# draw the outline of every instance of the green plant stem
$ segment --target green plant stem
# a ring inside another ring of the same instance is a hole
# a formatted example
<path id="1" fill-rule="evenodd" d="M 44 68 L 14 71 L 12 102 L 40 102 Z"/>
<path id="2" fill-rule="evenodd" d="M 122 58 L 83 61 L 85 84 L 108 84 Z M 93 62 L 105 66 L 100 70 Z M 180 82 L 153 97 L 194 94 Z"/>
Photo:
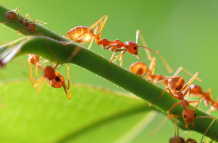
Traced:
<path id="1" fill-rule="evenodd" d="M 109 74 L 109 78 L 107 79 L 107 72 L 109 64 L 108 60 L 97 54 L 93 52 L 81 47 L 74 44 L 70 44 L 65 46 L 60 45 L 59 41 L 53 40 L 55 39 L 60 40 L 64 40 L 62 37 L 43 27 L 37 24 L 37 28 L 41 31 L 42 35 L 48 36 L 45 41 L 45 37 L 27 37 L 20 40 L 23 44 L 18 45 L 22 47 L 18 55 L 26 54 L 30 53 L 42 56 L 50 60 L 58 62 L 60 64 L 68 62 L 71 63 L 76 64 L 102 77 L 110 81 L 143 99 L 148 102 L 152 102 L 158 99 L 163 91 L 164 90 L 156 86 L 142 78 L 122 68 L 117 65 L 112 63 L 110 67 Z M 174 103 L 179 101 L 171 97 L 169 93 L 165 93 L 161 99 L 154 103 L 155 106 L 161 110 L 166 113 Z M 195 127 L 192 129 L 202 134 L 204 133 L 210 123 L 211 123 L 212 119 L 195 119 Z M 216 120 L 213 124 L 209 130 L 206 135 L 211 138 L 213 138 L 218 135 L 217 125 L 218 127 L 218 121 Z M 9 21 L 5 17 L 5 12 L 9 10 L 1 6 L 0 5 L 0 22 Z M 181 116 L 183 109 L 181 106 L 177 106 L 170 112 Z M 209 115 L 197 109 L 195 111 L 198 116 L 209 116 Z M 6 24 L 17 31 L 19 23 Z M 72 59 L 68 61 L 68 57 L 76 50 L 80 50 Z M 182 118 L 178 118 L 180 127 L 184 129 L 184 122 Z M 5 47 L 18 44 L 19 40 L 16 41 L 16 42 L 4 45 L 1 47 Z M 51 51 L 51 48 L 57 56 L 58 60 L 56 57 Z M 53 39 L 48 38 L 48 37 L 52 37 Z M 190 108 L 194 108 L 191 105 Z"/>

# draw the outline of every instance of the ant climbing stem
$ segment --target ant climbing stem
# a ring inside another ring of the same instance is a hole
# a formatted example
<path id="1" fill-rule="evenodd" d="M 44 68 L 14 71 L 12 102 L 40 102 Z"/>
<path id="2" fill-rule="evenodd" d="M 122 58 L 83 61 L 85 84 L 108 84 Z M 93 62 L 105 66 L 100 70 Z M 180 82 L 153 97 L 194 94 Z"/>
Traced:
<path id="1" fill-rule="evenodd" d="M 20 23 L 19 27 L 17 31 L 17 33 L 22 33 L 18 31 L 20 30 L 22 23 L 23 25 L 22 31 L 25 32 L 27 32 L 27 35 L 29 31 L 30 32 L 34 33 L 37 29 L 38 30 L 35 26 L 36 26 L 36 24 L 38 21 L 44 24 L 48 24 L 39 20 L 34 21 L 33 19 L 30 19 L 30 15 L 27 13 L 25 17 L 23 18 L 25 19 L 21 19 L 20 16 L 19 12 L 19 8 L 14 9 L 16 10 L 8 11 L 6 12 L 5 15 L 8 20 L 18 20 L 16 21 L 10 21 L 2 23 L 2 24 L 11 23 L 18 23 L 16 22 Z M 28 31 L 24 31 L 24 27 L 27 27 Z M 27 18 L 28 16 L 30 20 L 29 21 L 25 21 Z M 17 17 L 15 11 L 17 11 L 18 15 Z M 34 23 L 29 23 L 32 22 Z"/>
<path id="2" fill-rule="evenodd" d="M 183 100 L 185 95 L 190 92 L 191 88 L 190 87 L 188 88 L 188 87 L 193 81 L 197 76 L 199 74 L 198 72 L 184 85 L 185 82 L 183 78 L 181 77 L 183 76 L 177 76 L 167 77 L 163 79 L 158 81 L 159 83 L 159 81 L 168 80 L 168 85 L 164 90 L 161 95 L 157 100 L 149 104 L 150 107 L 154 102 L 156 102 L 158 100 L 160 100 L 163 95 L 166 91 L 169 91 L 171 96 L 177 99 L 182 100 Z M 183 95 L 182 91 L 185 91 Z M 189 97 L 189 93 L 187 98 L 188 99 Z M 174 94 L 176 95 L 178 96 L 174 96 Z M 186 90 L 187 87 L 188 89 Z"/>
<path id="3" fill-rule="evenodd" d="M 39 65 L 37 65 L 39 69 L 41 69 L 42 70 L 44 75 L 38 80 L 34 86 L 34 88 L 40 84 L 44 78 L 47 78 L 49 80 L 48 83 L 50 85 L 54 88 L 58 88 L 63 87 L 66 94 L 69 100 L 71 96 L 70 87 L 70 80 L 69 69 L 69 65 L 67 64 L 66 63 L 67 67 L 68 84 L 68 87 L 66 86 L 64 77 L 58 72 L 57 73 L 56 69 L 59 65 L 59 60 L 57 56 L 51 48 L 46 39 L 45 37 L 45 39 L 46 43 L 49 49 L 58 61 L 58 62 L 53 68 L 50 64 L 50 66 L 46 66 L 43 68 Z M 68 89 L 68 93 L 67 91 Z"/>
<path id="4" fill-rule="evenodd" d="M 207 116 L 196 116 L 195 110 L 199 104 L 199 100 L 197 101 L 189 101 L 183 100 L 180 102 L 178 102 L 173 105 L 167 112 L 170 113 L 170 112 L 174 107 L 175 109 L 175 106 L 179 104 L 184 108 L 185 108 L 182 113 L 182 116 L 171 114 L 167 115 L 171 118 L 180 118 L 182 117 L 185 122 L 185 126 L 186 130 L 188 128 L 188 124 L 192 124 L 192 128 L 194 128 L 194 122 L 195 118 L 209 118 L 213 119 L 213 120 L 208 127 L 204 133 L 202 137 L 201 142 L 203 141 L 203 138 L 215 120 L 216 119 L 215 117 Z M 189 109 L 189 103 L 195 103 L 193 102 L 197 102 L 197 105 L 193 108 L 195 109 Z"/>
<path id="5" fill-rule="evenodd" d="M 59 43 L 62 45 L 67 45 L 74 41 L 80 43 L 86 43 L 90 41 L 91 41 L 88 49 L 90 48 L 92 44 L 93 38 L 95 38 L 95 43 L 100 46 L 103 48 L 101 49 L 110 49 L 113 53 L 110 59 L 108 68 L 107 77 L 108 79 L 109 75 L 109 71 L 110 63 L 113 61 L 114 62 L 118 59 L 120 58 L 121 66 L 123 61 L 122 56 L 127 51 L 132 54 L 137 56 L 139 59 L 138 48 L 138 47 L 142 47 L 146 49 L 154 52 L 160 56 L 165 65 L 168 70 L 168 72 L 172 72 L 172 70 L 165 60 L 164 59 L 160 54 L 160 53 L 149 48 L 144 46 L 138 46 L 138 44 L 134 42 L 130 41 L 128 41 L 125 43 L 119 40 L 110 41 L 106 39 L 101 39 L 101 33 L 104 26 L 107 20 L 108 16 L 106 15 L 105 15 L 92 25 L 89 27 L 82 26 L 78 26 L 74 28 L 67 32 L 68 37 L 64 35 L 65 38 L 70 38 L 72 41 L 64 43 L 62 42 Z M 120 52 L 122 53 L 115 57 L 117 58 L 113 60 L 114 57 L 116 52 Z M 137 38 L 140 32 L 139 30 L 136 35 L 136 39 Z M 96 27 L 94 32 L 93 32 L 92 28 Z M 97 25 L 100 24 L 100 26 Z M 97 35 L 96 33 L 97 31 Z"/>

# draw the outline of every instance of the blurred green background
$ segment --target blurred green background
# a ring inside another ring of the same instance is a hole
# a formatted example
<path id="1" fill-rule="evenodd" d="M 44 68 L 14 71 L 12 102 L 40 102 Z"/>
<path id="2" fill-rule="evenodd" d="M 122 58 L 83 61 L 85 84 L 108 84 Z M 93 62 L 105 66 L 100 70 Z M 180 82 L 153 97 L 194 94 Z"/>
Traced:
<path id="1" fill-rule="evenodd" d="M 60 1 L 55 0 L 51 1 L 29 1 L 25 0 L 19 1 L 11 0 L 13 1 L 2 1 L 1 4 L 6 7 L 12 9 L 19 7 L 21 16 L 30 13 L 30 18 L 37 19 L 49 23 L 44 26 L 62 35 L 66 35 L 67 31 L 76 26 L 90 26 L 104 15 L 108 15 L 108 20 L 102 32 L 102 37 L 111 40 L 119 39 L 124 42 L 127 41 L 135 41 L 136 34 L 136 30 L 141 30 L 148 47 L 160 52 L 175 72 L 181 65 L 192 73 L 200 72 L 199 77 L 202 79 L 203 83 L 194 82 L 202 87 L 205 92 L 207 88 L 211 88 L 215 100 L 218 93 L 216 82 L 217 72 L 216 61 L 218 60 L 217 51 L 218 44 L 215 37 L 218 37 L 218 8 L 218 1 L 210 0 L 179 0 L 172 0 L 164 1 L 160 0 L 128 1 L 119 1 L 115 0 L 107 1 L 68 1 L 64 0 Z M 78 66 L 70 65 L 70 74 L 72 82 L 86 83 L 103 87 L 115 90 L 123 91 L 122 89 L 113 84 Z M 22 56 L 9 63 L 4 69 L 0 71 L 0 76 L 1 80 L 28 79 L 29 71 L 27 61 L 27 56 Z M 147 134 L 165 118 L 162 114 L 158 114 L 155 119 L 146 130 L 142 131 L 141 135 L 132 142 L 156 142 L 161 138 L 167 142 L 170 137 L 174 135 L 174 127 L 171 122 L 167 122 L 158 134 L 154 138 L 148 139 Z M 3 25 L 0 25 L 0 41 L 1 45 L 23 36 Z M 123 68 L 128 68 L 133 62 L 142 61 L 149 64 L 144 49 L 139 50 L 140 59 L 127 53 L 123 56 Z M 152 56 L 156 57 L 157 61 L 155 73 L 165 75 L 173 75 L 168 73 L 161 60 L 156 54 L 151 52 Z M 107 50 L 103 50 L 95 44 L 90 49 L 102 55 L 108 59 L 110 59 L 112 52 Z M 63 75 L 66 75 L 66 70 L 63 65 L 59 70 Z M 190 79 L 190 76 L 183 72 L 180 73 L 187 79 Z M 202 136 L 193 133 L 196 140 Z M 181 131 L 181 136 L 185 137 L 187 134 Z M 202 102 L 200 107 L 207 111 Z M 172 132 L 165 132 L 171 128 Z M 141 41 L 139 39 L 139 45 L 142 45 Z M 87 48 L 88 44 L 83 46 Z M 211 113 L 216 115 L 216 112 Z"/>

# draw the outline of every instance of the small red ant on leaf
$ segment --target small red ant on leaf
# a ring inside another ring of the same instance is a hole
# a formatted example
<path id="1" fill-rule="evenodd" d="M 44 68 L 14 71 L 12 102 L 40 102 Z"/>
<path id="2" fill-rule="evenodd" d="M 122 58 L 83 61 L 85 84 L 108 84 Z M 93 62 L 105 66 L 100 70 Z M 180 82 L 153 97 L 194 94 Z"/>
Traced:
<path id="1" fill-rule="evenodd" d="M 6 18 L 9 20 L 18 20 L 16 21 L 10 21 L 2 23 L 2 24 L 9 23 L 14 23 L 19 22 L 20 24 L 20 25 L 17 31 L 18 33 L 22 33 L 20 32 L 19 31 L 21 26 L 23 23 L 23 27 L 22 31 L 24 32 L 28 32 L 29 31 L 34 33 L 34 32 L 39 29 L 35 28 L 36 24 L 38 21 L 45 24 L 48 24 L 39 20 L 34 21 L 33 19 L 30 19 L 30 14 L 29 16 L 28 12 L 23 20 L 21 18 L 20 20 L 19 8 L 14 9 L 16 10 L 9 11 L 5 13 Z M 28 31 L 24 31 L 24 27 L 27 27 Z M 28 16 L 30 20 L 29 21 L 25 21 Z M 19 12 L 18 13 L 18 15 L 17 17 L 15 11 Z M 32 23 L 29 22 L 34 22 Z"/>

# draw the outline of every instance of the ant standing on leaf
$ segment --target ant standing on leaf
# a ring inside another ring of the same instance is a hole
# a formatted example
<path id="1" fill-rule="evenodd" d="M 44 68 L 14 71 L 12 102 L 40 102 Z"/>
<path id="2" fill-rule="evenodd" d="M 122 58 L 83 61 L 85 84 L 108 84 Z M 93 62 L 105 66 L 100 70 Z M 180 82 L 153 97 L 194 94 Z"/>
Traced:
<path id="1" fill-rule="evenodd" d="M 80 43 L 86 43 L 90 41 L 91 41 L 88 48 L 89 50 L 95 37 L 95 42 L 96 44 L 101 46 L 103 50 L 104 49 L 110 49 L 113 53 L 110 59 L 108 69 L 107 77 L 109 77 L 109 71 L 110 63 L 113 61 L 114 62 L 120 58 L 121 61 L 120 64 L 122 67 L 122 55 L 127 51 L 132 54 L 137 56 L 139 59 L 138 48 L 138 47 L 142 47 L 148 50 L 152 51 L 156 53 L 160 56 L 166 67 L 169 73 L 173 71 L 164 59 L 160 54 L 160 53 L 151 49 L 144 45 L 145 46 L 138 46 L 138 36 L 140 33 L 139 29 L 138 31 L 137 29 L 136 36 L 136 43 L 131 41 L 127 41 L 126 44 L 119 40 L 110 41 L 106 39 L 101 39 L 101 32 L 107 20 L 108 16 L 106 15 L 105 15 L 92 25 L 89 27 L 82 26 L 78 26 L 74 28 L 67 32 L 68 36 L 63 35 L 65 36 L 64 37 L 72 39 L 72 41 L 65 43 L 59 43 L 62 45 L 67 45 L 74 41 Z M 120 52 L 122 53 L 118 55 L 114 61 L 113 59 L 114 57 L 116 52 Z M 92 29 L 95 27 L 94 33 Z M 150 61 L 151 58 L 152 57 L 148 57 Z M 100 24 L 100 26 L 97 25 Z M 98 30 L 98 34 L 97 32 Z"/>
<path id="2" fill-rule="evenodd" d="M 16 10 L 9 11 L 5 13 L 6 18 L 9 20 L 19 20 L 17 21 L 10 21 L 2 23 L 2 24 L 9 23 L 14 23 L 19 22 L 20 24 L 20 25 L 17 31 L 18 33 L 22 33 L 20 32 L 19 31 L 21 26 L 23 23 L 23 26 L 22 31 L 25 32 L 33 32 L 33 33 L 37 30 L 39 29 L 35 28 L 36 24 L 38 21 L 45 24 L 48 24 L 39 20 L 34 21 L 33 19 L 30 19 L 30 14 L 29 16 L 28 12 L 23 20 L 21 18 L 20 20 L 19 8 L 14 9 Z M 24 27 L 27 27 L 28 31 L 24 31 Z M 29 21 L 25 21 L 28 16 L 30 20 Z M 15 11 L 19 12 L 18 13 L 18 15 L 17 17 Z M 29 23 L 32 21 L 34 23 Z"/>
<path id="3" fill-rule="evenodd" d="M 69 65 L 67 64 L 66 63 L 67 67 L 68 84 L 68 87 L 66 86 L 64 78 L 60 73 L 56 71 L 57 66 L 58 68 L 59 62 L 58 58 L 55 54 L 50 47 L 47 41 L 46 42 L 46 43 L 48 46 L 53 55 L 55 56 L 58 61 L 58 62 L 53 68 L 50 64 L 50 66 L 41 67 L 41 64 L 37 64 L 37 67 L 42 70 L 42 71 L 44 75 L 38 80 L 34 86 L 34 88 L 39 85 L 44 78 L 46 78 L 50 81 L 49 82 L 48 84 L 52 86 L 54 88 L 58 88 L 63 87 L 68 98 L 69 100 L 71 96 L 70 91 L 70 82 L 69 69 Z M 67 91 L 68 89 L 69 93 Z"/>

